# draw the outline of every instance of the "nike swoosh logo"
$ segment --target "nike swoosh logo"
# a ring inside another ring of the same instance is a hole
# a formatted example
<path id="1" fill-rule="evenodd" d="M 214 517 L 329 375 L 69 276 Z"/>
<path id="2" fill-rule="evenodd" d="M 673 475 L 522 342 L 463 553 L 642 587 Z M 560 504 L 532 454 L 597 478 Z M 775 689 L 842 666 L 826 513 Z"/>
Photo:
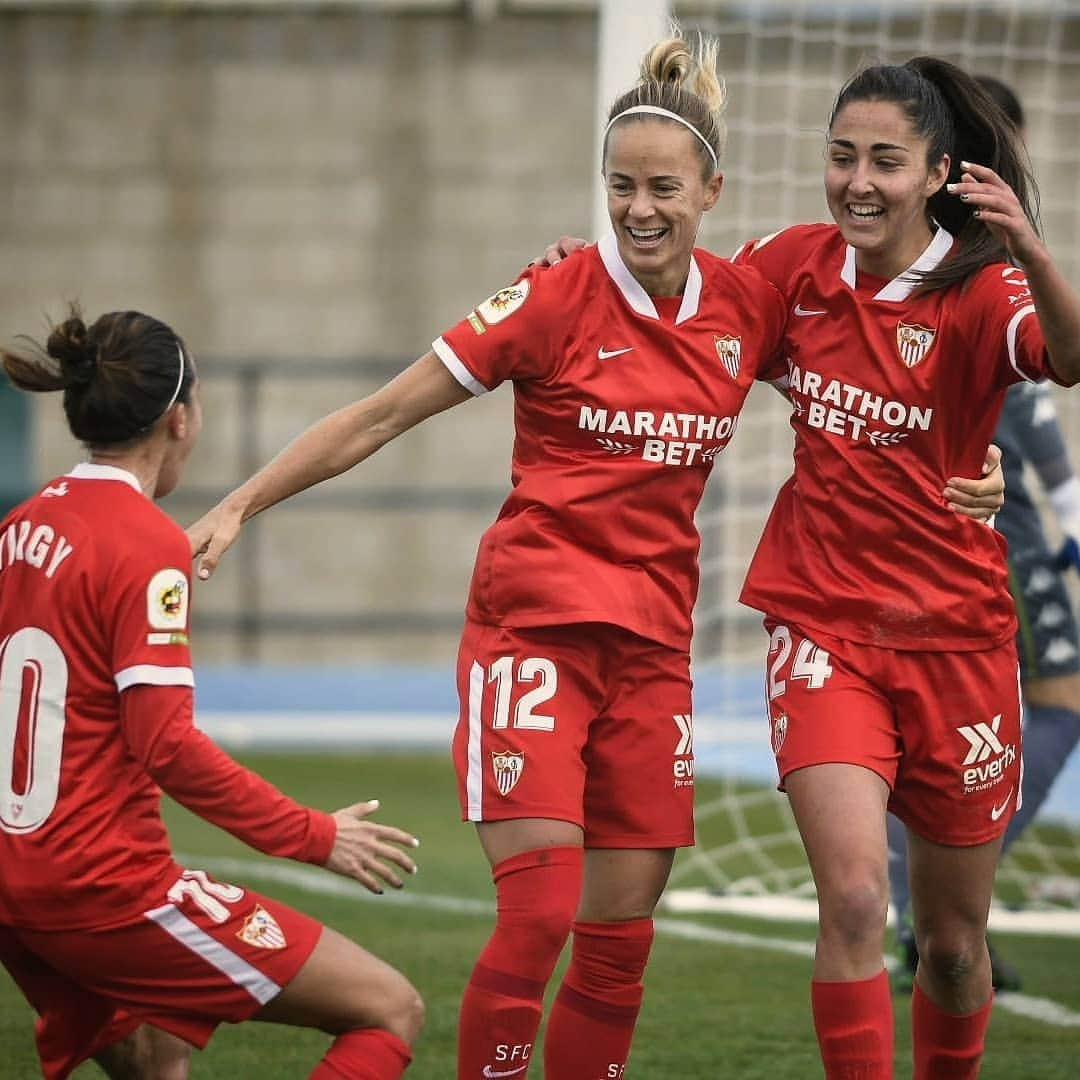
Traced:
<path id="1" fill-rule="evenodd" d="M 492 1069 L 490 1065 L 484 1067 L 482 1074 L 488 1080 L 495 1080 L 520 1074 L 528 1068 L 528 1063 L 522 1066 L 511 1070 L 503 1071 L 497 1071 Z"/>
<path id="2" fill-rule="evenodd" d="M 813 316 L 826 314 L 827 312 L 823 310 L 804 309 L 801 304 L 797 304 L 794 310 L 794 315 L 802 317 Z"/>
<path id="3" fill-rule="evenodd" d="M 996 821 L 1000 818 L 1007 808 L 1013 794 L 1013 790 L 1011 787 L 1003 803 L 999 806 L 992 807 L 990 814 L 992 821 Z"/>
<path id="4" fill-rule="evenodd" d="M 597 353 L 598 360 L 605 360 L 628 352 L 633 351 L 633 347 L 618 349 L 609 351 L 600 346 Z M 492 1074 L 495 1075 L 512 1075 L 510 1074 Z"/>

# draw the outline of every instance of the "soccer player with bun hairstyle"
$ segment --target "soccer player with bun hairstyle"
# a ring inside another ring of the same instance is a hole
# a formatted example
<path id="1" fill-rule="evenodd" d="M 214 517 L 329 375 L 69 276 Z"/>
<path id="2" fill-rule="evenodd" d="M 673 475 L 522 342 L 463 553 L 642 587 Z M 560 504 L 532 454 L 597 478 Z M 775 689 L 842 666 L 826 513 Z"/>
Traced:
<path id="1" fill-rule="evenodd" d="M 573 954 L 546 1027 L 544 1073 L 548 1080 L 602 1080 L 623 1074 L 643 993 L 642 980 L 653 938 L 653 910 L 667 880 L 676 847 L 693 844 L 693 746 L 689 651 L 699 543 L 693 516 L 714 461 L 731 437 L 741 405 L 755 378 L 780 378 L 787 372 L 778 352 L 785 311 L 778 293 L 759 273 L 694 248 L 701 217 L 720 197 L 724 123 L 714 44 L 669 40 L 649 51 L 637 86 L 615 103 L 605 134 L 604 171 L 612 232 L 595 249 L 555 270 L 529 269 L 433 342 L 432 349 L 384 388 L 318 422 L 188 531 L 207 577 L 248 518 L 282 499 L 350 468 L 423 419 L 511 380 L 516 404 L 512 492 L 480 543 L 457 666 L 461 711 L 453 749 L 463 818 L 475 824 L 498 894 L 496 924 L 465 989 L 460 1015 L 458 1076 L 523 1078 L 529 1069 L 546 986 L 568 936 Z"/>
<path id="2" fill-rule="evenodd" d="M 161 791 L 262 852 L 321 865 L 379 892 L 416 867 L 404 850 L 417 842 L 400 830 L 365 820 L 378 803 L 362 802 L 330 815 L 298 805 L 260 777 L 235 763 L 193 726 L 193 676 L 189 647 L 189 548 L 183 531 L 152 503 L 175 488 L 202 424 L 195 362 L 180 336 L 159 320 L 135 311 L 106 313 L 88 327 L 75 308 L 40 346 L 0 351 L 2 365 L 17 388 L 38 392 L 61 390 L 70 432 L 87 447 L 88 460 L 50 482 L 0 522 L 0 959 L 37 1013 L 36 1039 L 44 1077 L 59 1080 L 93 1057 L 110 1077 L 184 1080 L 192 1046 L 203 1047 L 219 1023 L 254 1019 L 321 1029 L 337 1037 L 311 1077 L 393 1080 L 403 1074 L 422 1021 L 422 1002 L 404 977 L 354 943 L 284 904 L 176 864 L 160 814 Z"/>

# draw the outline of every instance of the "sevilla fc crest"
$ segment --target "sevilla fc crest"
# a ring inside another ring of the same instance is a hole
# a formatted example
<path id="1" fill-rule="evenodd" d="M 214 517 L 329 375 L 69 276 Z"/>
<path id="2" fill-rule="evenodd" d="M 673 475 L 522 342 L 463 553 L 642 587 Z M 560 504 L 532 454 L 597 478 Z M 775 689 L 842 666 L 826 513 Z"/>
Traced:
<path id="1" fill-rule="evenodd" d="M 902 360 L 908 368 L 912 368 L 921 362 L 930 350 L 936 337 L 936 330 L 915 324 L 906 324 L 898 321 L 897 330 L 897 346 Z"/>
<path id="2" fill-rule="evenodd" d="M 497 752 L 492 751 L 492 765 L 499 794 L 505 797 L 510 793 L 519 781 L 523 771 L 525 756 L 523 752 L 513 752 L 509 751 Z"/>
<path id="3" fill-rule="evenodd" d="M 719 358 L 724 367 L 733 379 L 737 379 L 740 367 L 741 349 L 741 338 L 733 335 L 714 336 L 714 343 Z"/>
<path id="4" fill-rule="evenodd" d="M 271 950 L 285 948 L 286 938 L 279 924 L 272 914 L 257 904 L 255 909 L 247 918 L 237 937 L 248 944 L 260 948 Z"/>
<path id="5" fill-rule="evenodd" d="M 787 715 L 783 713 L 776 717 L 773 723 L 772 738 L 772 747 L 774 754 L 779 754 L 785 740 L 788 726 L 788 719 Z"/>

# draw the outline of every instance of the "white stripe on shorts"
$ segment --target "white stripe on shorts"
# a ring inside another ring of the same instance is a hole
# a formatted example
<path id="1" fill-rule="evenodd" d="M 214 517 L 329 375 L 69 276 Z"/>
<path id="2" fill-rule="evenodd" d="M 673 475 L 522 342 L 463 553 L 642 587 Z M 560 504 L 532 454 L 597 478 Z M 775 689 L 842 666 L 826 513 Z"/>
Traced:
<path id="1" fill-rule="evenodd" d="M 483 784 L 481 739 L 482 731 L 482 721 L 481 714 L 484 683 L 484 667 L 475 660 L 470 670 L 468 708 L 468 733 L 466 790 L 467 802 L 467 819 L 471 821 L 482 821 L 482 796 Z"/>
<path id="2" fill-rule="evenodd" d="M 232 982 L 246 990 L 255 1000 L 264 1005 L 281 992 L 281 987 L 224 945 L 203 931 L 174 905 L 168 904 L 146 912 L 145 916 L 156 923 L 176 940 L 228 977 Z"/>

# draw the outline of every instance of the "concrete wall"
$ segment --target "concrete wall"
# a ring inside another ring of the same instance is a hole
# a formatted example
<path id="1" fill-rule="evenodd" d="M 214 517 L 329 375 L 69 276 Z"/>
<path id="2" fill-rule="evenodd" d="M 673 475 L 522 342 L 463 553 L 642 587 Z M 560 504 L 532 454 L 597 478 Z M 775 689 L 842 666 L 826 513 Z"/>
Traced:
<path id="1" fill-rule="evenodd" d="M 187 477 L 194 495 L 170 504 L 179 520 L 190 520 L 247 471 L 242 434 L 247 424 L 256 433 L 251 462 L 260 462 L 321 413 L 374 388 L 371 374 L 265 379 L 257 403 L 237 380 L 215 375 L 214 361 L 259 358 L 303 364 L 379 356 L 403 365 L 559 233 L 588 233 L 593 162 L 594 22 L 589 15 L 506 16 L 478 25 L 459 15 L 338 14 L 1 14 L 0 19 L 0 333 L 35 332 L 73 296 L 92 314 L 118 307 L 141 307 L 175 324 L 205 361 L 207 429 Z M 342 619 L 367 612 L 431 615 L 439 630 L 270 635 L 258 643 L 215 628 L 199 635 L 202 660 L 450 660 L 475 544 L 509 475 L 509 395 L 505 391 L 435 419 L 329 490 L 368 500 L 351 512 L 316 501 L 272 512 L 196 600 L 207 616 L 284 610 Z M 750 26 L 740 14 L 705 21 L 721 33 L 732 100 L 727 188 L 701 239 L 721 252 L 790 221 L 821 218 L 820 159 L 827 106 L 841 77 L 869 53 L 908 55 L 933 43 L 946 53 L 1012 79 L 1028 98 L 1051 238 L 1069 273 L 1078 277 L 1076 148 L 1080 121 L 1066 105 L 1078 92 L 1076 21 L 1059 16 L 930 19 L 916 14 L 888 23 L 822 27 L 806 15 Z M 736 646 L 731 630 L 745 625 L 732 600 L 771 493 L 788 468 L 787 434 L 779 406 L 757 393 L 711 494 L 703 599 L 707 649 Z M 66 469 L 77 452 L 61 425 L 57 401 L 39 405 L 35 453 L 40 476 Z M 373 496 L 413 488 L 473 490 L 481 507 L 429 511 L 380 508 Z"/>

